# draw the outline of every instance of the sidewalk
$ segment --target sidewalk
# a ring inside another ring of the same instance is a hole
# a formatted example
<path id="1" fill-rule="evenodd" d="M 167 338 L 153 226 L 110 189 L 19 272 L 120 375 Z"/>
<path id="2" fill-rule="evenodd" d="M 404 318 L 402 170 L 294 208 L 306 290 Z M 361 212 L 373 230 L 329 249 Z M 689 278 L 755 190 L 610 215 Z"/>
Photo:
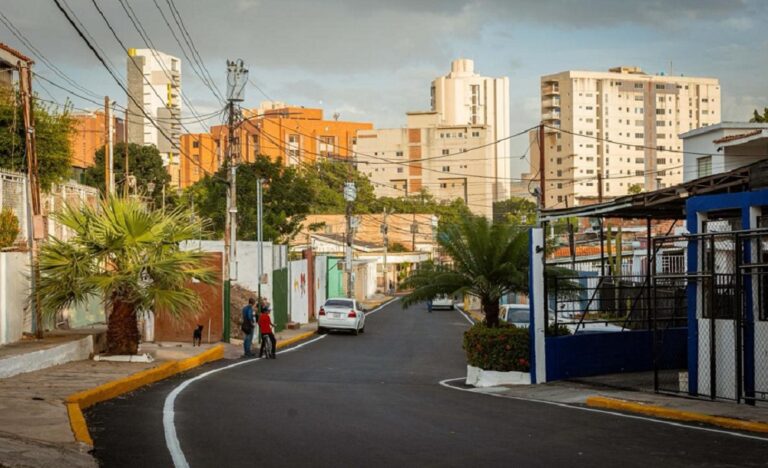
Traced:
<path id="1" fill-rule="evenodd" d="M 152 354 L 156 360 L 151 363 L 134 363 L 81 360 L 0 379 L 0 452 L 0 466 L 61 466 L 88 467 L 97 466 L 94 460 L 87 452 L 91 447 L 75 442 L 65 401 L 69 396 L 176 360 L 198 355 L 216 345 L 212 344 L 193 348 L 189 343 L 145 343 L 140 346 L 140 353 L 146 352 Z M 46 344 L 15 346 L 15 352 L 35 351 Z M 3 349 L 5 356 L 13 355 L 11 349 Z"/>
<path id="2" fill-rule="evenodd" d="M 644 415 L 657 418 L 706 424 L 744 431 L 768 433 L 768 406 L 753 406 L 728 402 L 659 394 L 648 391 L 638 391 L 617 389 L 581 382 L 558 381 L 535 385 L 503 386 L 474 391 L 492 393 L 502 397 L 532 399 L 555 403 L 583 406 Z"/>

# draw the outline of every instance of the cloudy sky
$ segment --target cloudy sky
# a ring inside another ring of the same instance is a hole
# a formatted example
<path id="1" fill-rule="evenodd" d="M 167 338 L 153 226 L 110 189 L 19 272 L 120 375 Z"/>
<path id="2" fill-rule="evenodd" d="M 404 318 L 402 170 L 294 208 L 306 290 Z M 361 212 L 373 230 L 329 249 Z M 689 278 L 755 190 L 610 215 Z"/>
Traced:
<path id="1" fill-rule="evenodd" d="M 471 57 L 479 74 L 510 77 L 512 133 L 537 124 L 539 76 L 569 69 L 602 70 L 618 65 L 636 65 L 651 73 L 660 72 L 720 78 L 723 92 L 723 117 L 727 120 L 745 120 L 756 106 L 768 106 L 768 38 L 764 32 L 768 11 L 766 0 L 529 0 L 174 0 L 177 9 L 214 80 L 223 88 L 226 58 L 243 58 L 258 88 L 249 85 L 245 106 L 254 106 L 267 97 L 299 105 L 324 107 L 327 116 L 340 111 L 342 119 L 372 121 L 376 127 L 402 126 L 406 111 L 428 109 L 430 80 L 448 71 L 452 58 Z M 110 95 L 124 106 L 125 96 L 55 6 L 54 0 L 0 0 L 0 11 L 29 43 L 65 74 L 95 95 Z M 130 0 L 130 5 L 156 48 L 183 59 L 183 91 L 200 115 L 221 107 L 211 92 L 194 73 L 159 12 L 160 7 L 172 26 L 176 28 L 167 0 Z M 93 6 L 96 1 L 128 47 L 146 47 L 118 0 L 59 0 L 69 7 L 124 79 L 126 56 Z M 1 22 L 0 40 L 37 59 L 36 72 L 67 88 L 77 90 L 52 70 Z M 62 102 L 68 97 L 79 107 L 95 106 L 45 82 L 37 88 L 42 97 Z M 522 137 L 513 143 L 513 151 L 522 154 L 527 145 Z M 513 175 L 525 170 L 527 162 L 514 162 Z"/>

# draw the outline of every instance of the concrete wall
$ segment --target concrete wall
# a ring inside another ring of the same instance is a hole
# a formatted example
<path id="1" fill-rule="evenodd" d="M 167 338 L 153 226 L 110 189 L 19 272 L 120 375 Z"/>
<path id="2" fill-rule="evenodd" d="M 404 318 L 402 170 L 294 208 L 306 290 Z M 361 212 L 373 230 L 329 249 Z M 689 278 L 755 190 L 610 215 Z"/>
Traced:
<path id="1" fill-rule="evenodd" d="M 27 312 L 27 295 L 30 287 L 28 279 L 29 271 L 28 265 L 29 257 L 27 253 L 17 252 L 5 252 L 0 254 L 0 345 L 15 342 L 21 339 L 23 331 L 31 331 L 31 316 Z"/>
<path id="2" fill-rule="evenodd" d="M 89 335 L 83 338 L 52 347 L 32 352 L 12 356 L 4 359 L 0 359 L 0 378 L 5 378 L 19 374 L 47 368 L 73 361 L 88 359 L 93 354 L 94 346 L 93 335 Z"/>
<path id="3" fill-rule="evenodd" d="M 308 292 L 312 285 L 308 283 L 308 267 L 307 260 L 290 261 L 289 271 L 290 275 L 289 279 L 290 295 L 291 300 L 290 304 L 289 317 L 291 321 L 302 323 L 308 323 L 309 318 L 308 309 Z"/>

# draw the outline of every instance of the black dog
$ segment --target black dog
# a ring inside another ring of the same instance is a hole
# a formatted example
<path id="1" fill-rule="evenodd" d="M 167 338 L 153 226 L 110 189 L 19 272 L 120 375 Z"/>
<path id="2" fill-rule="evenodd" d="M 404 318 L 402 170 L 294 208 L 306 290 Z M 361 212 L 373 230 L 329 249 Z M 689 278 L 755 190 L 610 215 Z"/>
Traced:
<path id="1" fill-rule="evenodd" d="M 200 346 L 202 338 L 203 325 L 198 325 L 196 329 L 194 330 L 193 335 L 193 346 Z"/>

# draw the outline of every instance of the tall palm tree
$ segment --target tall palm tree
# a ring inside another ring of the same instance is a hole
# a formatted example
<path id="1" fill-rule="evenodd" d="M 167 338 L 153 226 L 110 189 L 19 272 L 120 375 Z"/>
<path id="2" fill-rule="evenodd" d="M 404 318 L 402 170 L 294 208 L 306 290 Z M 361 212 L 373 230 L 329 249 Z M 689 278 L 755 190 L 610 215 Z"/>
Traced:
<path id="1" fill-rule="evenodd" d="M 213 271 L 205 265 L 205 253 L 201 251 L 183 251 L 178 247 L 180 242 L 193 239 L 199 234 L 199 226 L 189 222 L 189 215 L 181 209 L 169 211 L 151 210 L 139 200 L 111 197 L 94 206 L 66 207 L 56 217 L 61 223 L 74 231 L 74 237 L 66 242 L 51 237 L 41 248 L 39 295 L 44 312 L 50 316 L 62 308 L 84 302 L 93 297 L 103 297 L 111 310 L 108 318 L 107 343 L 109 354 L 137 354 L 139 337 L 137 315 L 150 311 L 178 318 L 200 311 L 201 302 L 196 293 L 187 287 L 189 281 L 194 280 L 210 283 L 215 279 Z"/>
<path id="2" fill-rule="evenodd" d="M 491 224 L 485 217 L 469 217 L 458 224 L 445 227 L 438 233 L 437 240 L 442 250 L 454 260 L 452 265 L 440 265 L 432 263 L 424 263 L 406 279 L 403 286 L 414 290 L 402 300 L 405 306 L 434 297 L 439 294 L 451 294 L 462 292 L 478 297 L 488 326 L 493 328 L 499 324 L 499 301 L 506 294 L 512 292 L 528 292 L 529 249 L 528 230 L 506 224 Z"/>

